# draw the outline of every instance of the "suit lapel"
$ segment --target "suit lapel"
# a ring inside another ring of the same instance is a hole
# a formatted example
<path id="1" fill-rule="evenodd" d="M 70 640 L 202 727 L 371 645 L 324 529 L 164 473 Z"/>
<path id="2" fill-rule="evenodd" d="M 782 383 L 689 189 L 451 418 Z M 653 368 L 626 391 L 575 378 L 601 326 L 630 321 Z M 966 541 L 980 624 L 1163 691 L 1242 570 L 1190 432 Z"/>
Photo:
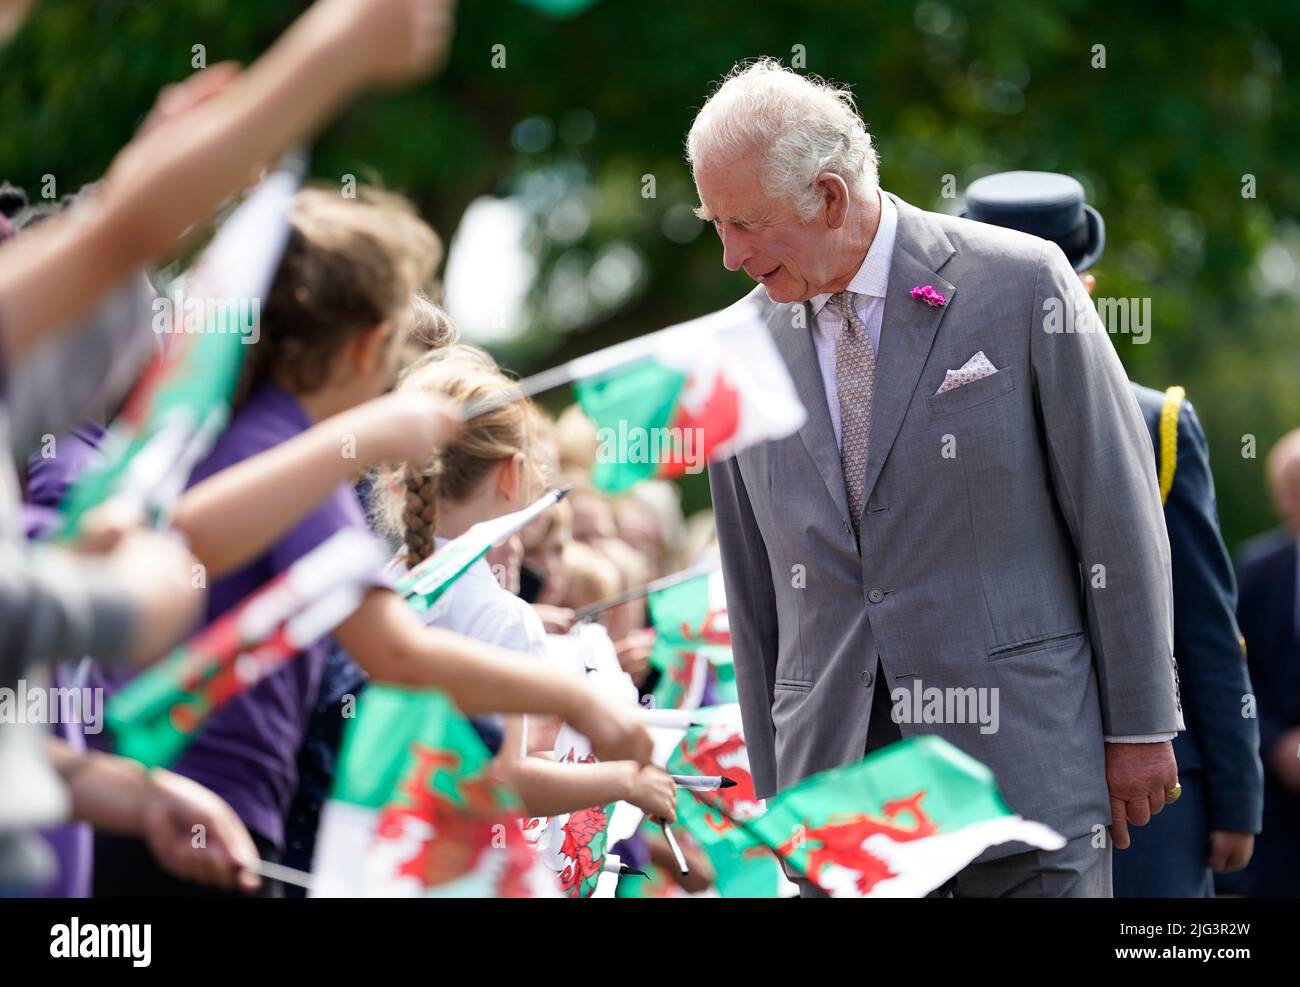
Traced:
<path id="1" fill-rule="evenodd" d="M 864 503 L 868 502 L 911 402 L 941 321 L 958 289 L 936 272 L 955 251 L 940 229 L 920 211 L 893 196 L 898 208 L 898 225 L 882 320 L 868 447 Z M 929 284 L 947 297 L 943 307 L 934 307 L 910 297 L 911 288 Z"/>
<path id="2" fill-rule="evenodd" d="M 839 454 L 829 413 L 824 384 L 812 339 L 813 315 L 810 304 L 804 302 L 795 304 L 774 304 L 768 325 L 778 350 L 786 363 L 799 397 L 806 411 L 806 421 L 799 431 L 800 437 L 823 479 L 829 494 L 846 522 L 850 516 Z M 803 326 L 794 325 L 794 312 L 802 310 Z"/>

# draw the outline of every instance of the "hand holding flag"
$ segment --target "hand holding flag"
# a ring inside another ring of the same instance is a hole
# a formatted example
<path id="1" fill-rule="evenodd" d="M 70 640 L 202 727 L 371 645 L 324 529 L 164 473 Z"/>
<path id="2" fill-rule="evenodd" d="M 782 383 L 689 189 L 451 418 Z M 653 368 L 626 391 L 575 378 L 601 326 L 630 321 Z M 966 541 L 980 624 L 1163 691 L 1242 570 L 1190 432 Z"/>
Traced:
<path id="1" fill-rule="evenodd" d="M 172 304 L 164 352 L 153 361 L 102 441 L 101 459 L 74 483 L 62 507 L 65 519 L 58 536 L 66 539 L 78 534 L 87 511 L 115 496 L 160 523 L 185 487 L 190 472 L 212 446 L 226 424 L 248 341 L 257 339 L 260 302 L 270 288 L 288 232 L 287 208 L 299 185 L 299 166 L 294 164 L 268 176 L 224 222 L 196 265 L 183 305 Z"/>
<path id="2" fill-rule="evenodd" d="M 110 700 L 105 715 L 119 753 L 149 766 L 170 765 L 184 750 L 212 712 L 232 696 L 247 689 L 329 631 L 348 616 L 361 601 L 364 579 L 383 565 L 383 552 L 374 540 L 354 530 L 344 529 L 296 561 L 288 570 L 178 648 L 171 656 L 142 673 Z"/>

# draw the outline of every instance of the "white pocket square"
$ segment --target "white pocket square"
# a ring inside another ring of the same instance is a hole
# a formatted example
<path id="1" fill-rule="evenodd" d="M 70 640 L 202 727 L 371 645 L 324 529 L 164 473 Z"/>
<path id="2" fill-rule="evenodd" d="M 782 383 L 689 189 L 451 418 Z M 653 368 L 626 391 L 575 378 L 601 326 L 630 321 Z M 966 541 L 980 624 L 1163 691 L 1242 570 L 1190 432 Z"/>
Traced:
<path id="1" fill-rule="evenodd" d="M 940 395 L 972 382 L 997 373 L 998 369 L 992 365 L 982 350 L 974 354 L 959 370 L 947 370 L 944 382 L 934 394 Z"/>

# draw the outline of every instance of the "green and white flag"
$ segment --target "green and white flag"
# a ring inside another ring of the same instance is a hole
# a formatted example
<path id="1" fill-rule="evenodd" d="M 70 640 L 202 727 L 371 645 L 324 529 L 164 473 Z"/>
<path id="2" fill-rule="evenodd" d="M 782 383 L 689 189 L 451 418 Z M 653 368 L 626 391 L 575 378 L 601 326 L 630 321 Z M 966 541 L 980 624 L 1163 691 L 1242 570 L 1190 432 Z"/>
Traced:
<path id="1" fill-rule="evenodd" d="M 605 876 L 605 865 L 612 842 L 611 825 L 621 801 L 580 809 L 550 817 L 535 817 L 524 823 L 524 830 L 543 863 L 555 873 L 562 893 L 571 898 L 596 897 L 603 888 L 603 896 L 612 896 L 618 875 Z M 560 673 L 581 677 L 611 699 L 633 705 L 637 702 L 637 687 L 620 666 L 615 648 L 603 627 L 597 624 L 579 624 L 567 635 L 547 635 L 547 657 Z M 560 725 L 553 748 L 554 761 L 565 764 L 592 764 L 597 762 L 589 740 L 566 723 Z"/>
<path id="2" fill-rule="evenodd" d="M 1002 799 L 991 770 L 944 740 L 932 735 L 909 738 L 873 753 L 859 763 L 820 773 L 768 800 L 766 812 L 741 826 L 746 835 L 769 847 L 827 893 L 837 897 L 921 897 L 948 880 L 987 848 L 1016 840 L 1047 851 L 1061 848 L 1066 841 L 1049 827 L 1014 814 Z"/>
<path id="3" fill-rule="evenodd" d="M 205 727 L 213 713 L 233 697 L 251 689 L 348 618 L 362 600 L 373 576 L 383 568 L 383 550 L 369 534 L 344 528 L 301 557 L 286 570 L 176 648 L 168 657 L 141 672 L 108 701 L 105 718 L 114 740 L 114 752 L 151 767 L 172 765 Z"/>
<path id="4" fill-rule="evenodd" d="M 152 362 L 102 441 L 99 458 L 72 486 L 61 508 L 65 520 L 57 537 L 70 538 L 78 532 L 85 513 L 111 497 L 124 497 L 161 522 L 183 490 L 193 468 L 205 456 L 227 424 L 246 349 L 260 336 L 260 308 L 274 278 L 289 231 L 288 210 L 301 181 L 296 168 L 283 167 L 264 179 L 226 219 L 186 280 L 183 297 L 157 300 L 165 305 L 156 316 L 154 330 L 165 336 L 163 353 Z"/>
<path id="5" fill-rule="evenodd" d="M 649 478 L 673 478 L 702 471 L 708 463 L 725 459 L 756 443 L 789 436 L 803 424 L 806 416 L 785 366 L 769 334 L 759 304 L 747 297 L 724 310 L 602 350 L 566 365 L 579 404 L 597 428 L 598 452 L 592 480 L 603 491 L 617 493 Z"/>
<path id="6" fill-rule="evenodd" d="M 535 845 L 540 861 L 556 874 L 562 895 L 573 898 L 593 897 L 601 880 L 606 856 L 611 844 L 608 831 L 616 803 L 608 803 L 550 817 L 529 819 L 525 824 L 525 831 L 536 840 Z M 563 764 L 593 764 L 597 761 L 586 738 L 566 724 L 562 724 L 556 739 L 556 762 Z"/>
<path id="7" fill-rule="evenodd" d="M 736 825 L 757 819 L 764 811 L 763 802 L 756 798 L 738 705 L 704 707 L 697 712 L 708 719 L 707 725 L 691 727 L 667 764 L 672 774 L 722 776 L 735 784 L 698 797 L 690 791 L 679 789 L 677 801 L 678 823 L 693 835 L 709 857 L 715 872 L 715 884 L 721 897 L 781 897 L 789 886 L 774 855 L 765 847 L 748 838 Z"/>
<path id="8" fill-rule="evenodd" d="M 313 897 L 552 897 L 557 894 L 553 875 L 542 866 L 524 838 L 519 821 L 523 808 L 516 795 L 492 776 L 491 755 L 471 725 L 443 694 L 431 691 L 408 690 L 370 683 L 360 695 L 356 717 L 346 729 L 333 791 L 323 810 L 313 865 Z"/>
<path id="9" fill-rule="evenodd" d="M 720 680 L 734 682 L 731 643 L 721 571 L 713 569 L 650 592 L 647 602 L 657 638 L 649 661 L 661 674 L 652 695 L 658 708 L 689 709 L 697 707 L 703 699 L 706 682 L 722 668 L 727 674 Z"/>
<path id="10" fill-rule="evenodd" d="M 430 610 L 453 582 L 496 545 L 525 526 L 564 497 L 568 489 L 551 490 L 525 509 L 475 524 L 464 533 L 446 544 L 433 555 L 418 564 L 399 580 L 395 588 L 418 612 Z"/>

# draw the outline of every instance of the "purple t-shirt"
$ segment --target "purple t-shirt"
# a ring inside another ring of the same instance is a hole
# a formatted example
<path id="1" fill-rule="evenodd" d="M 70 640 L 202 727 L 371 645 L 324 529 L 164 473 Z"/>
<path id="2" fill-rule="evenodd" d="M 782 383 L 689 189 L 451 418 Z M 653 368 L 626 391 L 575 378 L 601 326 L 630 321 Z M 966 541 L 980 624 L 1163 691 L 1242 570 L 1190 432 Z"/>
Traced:
<path id="1" fill-rule="evenodd" d="M 27 496 L 23 508 L 26 533 L 29 540 L 37 540 L 49 534 L 62 521 L 57 509 L 63 502 L 71 486 L 99 456 L 99 449 L 106 430 L 96 422 L 86 419 L 55 440 L 55 455 L 46 459 L 38 451 L 28 458 L 26 477 Z"/>
<path id="2" fill-rule="evenodd" d="M 172 770 L 204 784 L 227 800 L 251 831 L 280 846 L 283 842 L 284 818 L 297 785 L 297 756 L 320 684 L 328 641 L 321 641 L 279 669 L 248 692 L 235 697 L 218 710 Z M 341 484 L 327 499 L 255 561 L 209 585 L 207 621 L 215 619 L 288 568 L 293 562 L 343 528 L 354 527 L 368 532 L 364 511 L 351 487 Z M 313 425 L 297 400 L 276 385 L 267 384 L 254 391 L 208 457 L 193 471 L 191 486 L 221 470 L 286 441 Z"/>

